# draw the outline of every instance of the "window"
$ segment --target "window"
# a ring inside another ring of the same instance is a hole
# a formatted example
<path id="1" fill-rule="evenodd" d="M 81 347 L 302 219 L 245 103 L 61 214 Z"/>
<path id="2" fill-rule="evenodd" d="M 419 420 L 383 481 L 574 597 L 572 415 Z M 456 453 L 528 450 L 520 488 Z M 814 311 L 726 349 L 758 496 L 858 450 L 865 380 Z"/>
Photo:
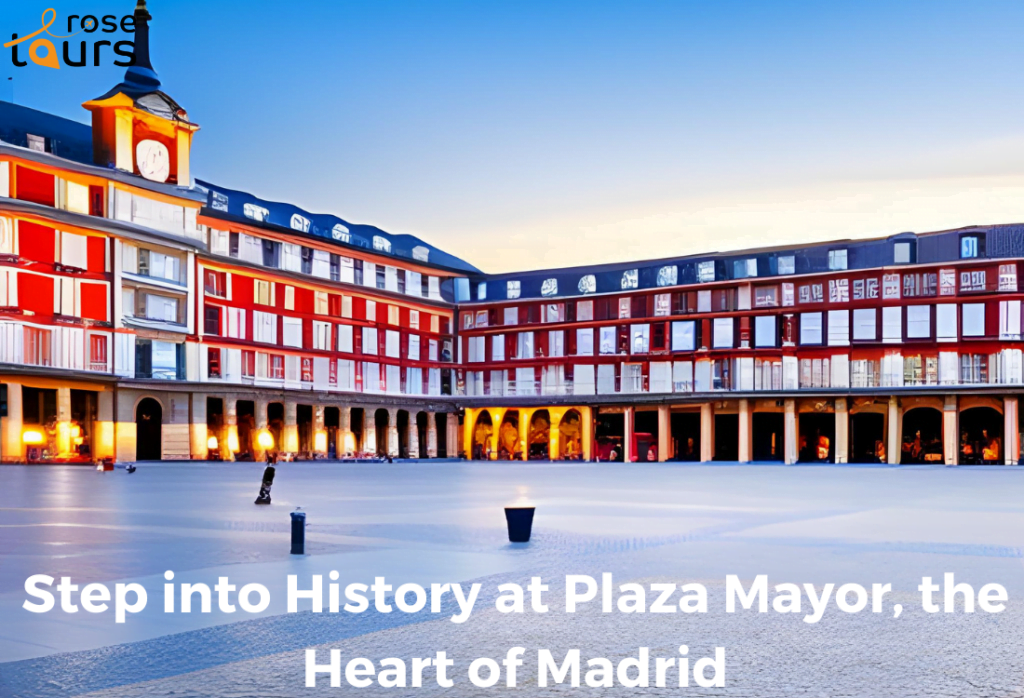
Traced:
<path id="1" fill-rule="evenodd" d="M 337 343 L 337 350 L 346 353 L 353 353 L 353 326 L 349 325 L 337 325 L 337 334 L 338 338 Z"/>
<path id="2" fill-rule="evenodd" d="M 388 324 L 395 325 L 400 325 L 400 307 L 393 305 L 387 306 L 388 310 Z"/>
<path id="3" fill-rule="evenodd" d="M 227 296 L 226 285 L 226 273 L 208 269 L 204 269 L 204 284 L 206 294 L 223 298 Z"/>
<path id="4" fill-rule="evenodd" d="M 534 332 L 520 332 L 517 336 L 517 350 L 516 359 L 530 359 L 534 358 Z"/>
<path id="5" fill-rule="evenodd" d="M 51 341 L 51 330 L 48 330 L 26 326 L 24 330 L 24 362 L 29 365 L 42 366 L 52 366 Z"/>
<path id="6" fill-rule="evenodd" d="M 253 311 L 253 341 L 257 342 L 277 344 L 277 317 L 275 314 L 258 311 Z"/>
<path id="7" fill-rule="evenodd" d="M 431 339 L 428 342 L 428 361 L 438 361 L 438 344 L 437 340 Z"/>
<path id="8" fill-rule="evenodd" d="M 775 347 L 777 344 L 777 320 L 776 316 L 769 315 L 755 316 L 755 328 L 754 338 L 755 342 L 754 346 L 758 348 L 765 347 Z"/>
<path id="9" fill-rule="evenodd" d="M 822 313 L 819 312 L 815 313 L 802 313 L 800 316 L 800 343 L 803 345 L 820 345 L 822 342 Z"/>
<path id="10" fill-rule="evenodd" d="M 980 337 L 985 336 L 985 303 L 966 303 L 962 305 L 962 337 Z"/>
<path id="11" fill-rule="evenodd" d="M 221 321 L 222 309 L 218 306 L 208 305 L 205 308 L 204 323 L 204 334 L 220 336 L 221 332 Z"/>
<path id="12" fill-rule="evenodd" d="M 282 248 L 282 268 L 287 271 L 300 272 L 302 269 L 302 248 L 298 245 L 290 243 L 283 243 Z"/>
<path id="13" fill-rule="evenodd" d="M 828 312 L 828 346 L 845 346 L 849 345 L 850 335 L 850 318 L 849 311 L 845 310 L 833 310 Z"/>
<path id="14" fill-rule="evenodd" d="M 654 314 L 656 317 L 669 316 L 671 313 L 671 294 L 666 293 L 664 294 L 658 294 L 654 296 Z"/>
<path id="15" fill-rule="evenodd" d="M 90 336 L 90 370 L 95 371 L 107 371 L 108 367 L 108 336 L 94 334 Z"/>
<path id="16" fill-rule="evenodd" d="M 697 311 L 702 313 L 711 311 L 711 291 L 698 291 L 697 298 Z"/>
<path id="17" fill-rule="evenodd" d="M 255 304 L 268 305 L 274 305 L 274 286 L 272 282 L 256 279 L 253 283 L 253 301 Z"/>
<path id="18" fill-rule="evenodd" d="M 376 289 L 385 290 L 387 285 L 387 277 L 386 270 L 384 265 L 377 265 L 375 272 Z"/>
<path id="19" fill-rule="evenodd" d="M 419 311 L 415 310 L 409 310 L 409 327 L 412 329 L 420 329 Z"/>
<path id="20" fill-rule="evenodd" d="M 249 350 L 242 350 L 241 355 L 241 373 L 243 377 L 250 378 L 255 377 L 255 351 Z"/>
<path id="21" fill-rule="evenodd" d="M 269 356 L 268 378 L 274 379 L 283 380 L 285 376 L 284 367 L 284 355 L 274 354 Z"/>
<path id="22" fill-rule="evenodd" d="M 1017 291 L 1017 271 L 1016 264 L 999 264 L 998 291 Z"/>
<path id="23" fill-rule="evenodd" d="M 325 351 L 330 349 L 330 323 L 321 321 L 312 321 L 312 325 L 313 335 L 312 340 L 313 344 L 312 348 Z"/>
<path id="24" fill-rule="evenodd" d="M 576 319 L 581 322 L 586 321 L 592 321 L 594 318 L 594 303 L 591 299 L 586 301 L 578 301 L 576 305 Z"/>
<path id="25" fill-rule="evenodd" d="M 616 337 L 617 333 L 615 327 L 599 327 L 600 337 L 600 342 L 599 349 L 601 355 L 611 355 L 616 353 Z"/>
<path id="26" fill-rule="evenodd" d="M 175 323 L 179 323 L 179 303 L 178 299 L 161 296 L 153 294 L 145 294 L 143 297 L 145 304 L 145 317 L 148 319 Z"/>
<path id="27" fill-rule="evenodd" d="M 1000 302 L 1000 323 L 999 338 L 1002 340 L 1021 340 L 1021 301 L 1015 300 L 1013 301 L 1004 301 Z"/>
<path id="28" fill-rule="evenodd" d="M 408 340 L 408 359 L 416 361 L 420 361 L 420 337 L 417 335 L 409 335 Z"/>
<path id="29" fill-rule="evenodd" d="M 632 325 L 630 330 L 631 340 L 631 353 L 636 354 L 645 354 L 649 352 L 650 338 L 650 325 L 646 324 L 639 324 L 637 325 Z"/>
<path id="30" fill-rule="evenodd" d="M 845 249 L 829 250 L 829 269 L 834 271 L 847 269 L 847 250 Z"/>
<path id="31" fill-rule="evenodd" d="M 844 303 L 849 302 L 850 298 L 849 291 L 849 279 L 832 279 L 828 281 L 829 287 L 829 303 Z"/>
<path id="32" fill-rule="evenodd" d="M 937 341 L 955 341 L 957 338 L 957 319 L 956 314 L 957 306 L 954 304 L 938 304 L 936 307 L 936 337 Z"/>
<path id="33" fill-rule="evenodd" d="M 362 354 L 375 355 L 378 353 L 378 344 L 377 329 L 364 327 L 362 330 Z"/>
<path id="34" fill-rule="evenodd" d="M 341 281 L 341 256 L 334 254 L 329 254 L 329 278 L 333 281 Z"/>
<path id="35" fill-rule="evenodd" d="M 313 249 L 306 247 L 301 247 L 301 272 L 305 274 L 312 275 L 313 269 Z"/>
<path id="36" fill-rule="evenodd" d="M 546 323 L 563 322 L 565 319 L 565 303 L 552 304 L 545 304 L 541 306 L 541 322 Z"/>
<path id="37" fill-rule="evenodd" d="M 303 323 L 301 318 L 286 317 L 282 317 L 282 345 L 301 349 L 303 345 Z"/>
<path id="38" fill-rule="evenodd" d="M 854 341 L 873 341 L 877 340 L 877 331 L 876 327 L 877 317 L 876 309 L 872 308 L 866 309 L 857 309 L 853 311 L 853 319 L 854 323 L 853 334 Z"/>
<path id="39" fill-rule="evenodd" d="M 627 319 L 631 317 L 631 307 L 632 305 L 630 297 L 619 298 L 618 305 L 618 319 Z"/>
<path id="40" fill-rule="evenodd" d="M 591 328 L 576 329 L 576 355 L 585 356 L 592 356 L 594 353 L 594 330 Z"/>
<path id="41" fill-rule="evenodd" d="M 767 307 L 774 307 L 778 306 L 778 286 L 765 286 L 755 288 L 754 293 L 754 306 L 758 308 Z"/>
<path id="42" fill-rule="evenodd" d="M 886 307 L 882 309 L 882 341 L 886 343 L 898 343 L 902 342 L 902 308 L 898 306 L 893 307 Z"/>
<path id="43" fill-rule="evenodd" d="M 732 348 L 734 345 L 733 338 L 734 322 L 732 318 L 715 318 L 713 321 L 713 348 Z"/>
<path id="44" fill-rule="evenodd" d="M 325 291 L 314 291 L 314 314 L 325 315 L 330 314 L 330 301 L 329 294 Z"/>
<path id="45" fill-rule="evenodd" d="M 757 276 L 757 259 L 744 259 L 742 260 L 734 260 L 733 265 L 733 279 L 741 279 L 755 277 Z"/>
<path id="46" fill-rule="evenodd" d="M 295 288 L 291 286 L 284 286 L 284 309 L 289 310 L 295 310 Z"/>
<path id="47" fill-rule="evenodd" d="M 960 259 L 966 259 L 977 258 L 984 255 L 981 242 L 982 238 L 976 235 L 963 235 L 960 239 Z"/>
<path id="48" fill-rule="evenodd" d="M 368 300 L 365 303 L 365 318 L 367 321 L 374 322 L 376 321 L 376 302 Z"/>
<path id="49" fill-rule="evenodd" d="M 684 351 L 695 351 L 695 321 L 676 321 L 672 323 L 672 344 L 671 348 L 673 352 Z"/>
<path id="50" fill-rule="evenodd" d="M 351 296 L 341 296 L 341 312 L 340 316 L 343 318 L 353 318 L 353 300 Z"/>
<path id="51" fill-rule="evenodd" d="M 715 280 L 715 265 L 714 261 L 697 262 L 697 279 L 699 283 L 712 282 Z"/>
<path id="52" fill-rule="evenodd" d="M 906 310 L 907 318 L 907 339 L 929 339 L 931 335 L 930 321 L 931 307 L 926 305 L 920 306 L 908 306 Z"/>
<path id="53" fill-rule="evenodd" d="M 911 257 L 911 242 L 896 242 L 894 245 L 894 264 L 910 264 L 912 260 Z"/>
<path id="54" fill-rule="evenodd" d="M 518 324 L 518 307 L 505 307 L 503 314 L 503 324 L 506 326 L 513 326 Z"/>
<path id="55" fill-rule="evenodd" d="M 398 331 L 390 330 L 385 330 L 385 355 L 392 358 L 400 358 L 400 335 Z M 482 341 L 484 337 L 478 338 Z"/>
<path id="56" fill-rule="evenodd" d="M 281 243 L 270 240 L 262 240 L 262 262 L 263 266 L 271 268 L 280 268 L 280 253 Z"/>
<path id="57" fill-rule="evenodd" d="M 221 351 L 219 348 L 209 347 L 207 353 L 207 374 L 209 378 L 216 378 L 218 379 L 222 377 L 221 366 Z"/>

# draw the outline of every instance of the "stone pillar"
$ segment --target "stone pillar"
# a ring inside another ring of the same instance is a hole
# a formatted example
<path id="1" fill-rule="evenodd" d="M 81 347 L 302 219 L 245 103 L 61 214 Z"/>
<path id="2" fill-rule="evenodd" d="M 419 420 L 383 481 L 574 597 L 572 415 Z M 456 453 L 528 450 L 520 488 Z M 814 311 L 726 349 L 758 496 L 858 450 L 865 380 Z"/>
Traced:
<path id="1" fill-rule="evenodd" d="M 700 414 L 700 458 L 701 462 L 709 462 L 713 460 L 714 454 L 714 407 L 712 403 L 702 403 Z"/>
<path id="2" fill-rule="evenodd" d="M 956 395 L 947 395 L 944 400 L 943 411 L 943 446 L 944 464 L 949 465 L 956 465 L 959 461 L 959 438 L 958 415 L 958 400 Z"/>
<path id="3" fill-rule="evenodd" d="M 377 439 L 375 423 L 375 410 L 367 407 L 364 411 L 364 422 L 362 451 L 366 453 L 377 454 Z"/>
<path id="4" fill-rule="evenodd" d="M 419 448 L 418 427 L 416 416 L 418 416 L 411 413 L 407 428 L 408 436 L 407 436 L 409 447 L 409 457 L 415 459 L 420 458 Z"/>
<path id="5" fill-rule="evenodd" d="M 752 455 L 752 413 L 748 399 L 739 399 L 738 428 L 738 461 L 741 463 L 748 463 L 753 460 Z"/>
<path id="6" fill-rule="evenodd" d="M 626 407 L 624 413 L 623 459 L 626 464 L 633 462 L 637 456 L 635 452 L 634 439 L 635 424 L 634 423 L 635 411 L 633 407 Z"/>
<path id="7" fill-rule="evenodd" d="M 428 411 L 427 416 L 426 445 L 426 458 L 438 458 L 438 444 L 436 424 L 436 413 Z"/>
<path id="8" fill-rule="evenodd" d="M 458 452 L 457 448 L 458 440 L 458 415 L 455 413 L 448 413 L 447 418 L 446 443 L 446 453 L 447 457 L 458 457 Z"/>
<path id="9" fill-rule="evenodd" d="M 23 416 L 22 385 L 18 383 L 7 383 L 8 415 L 0 419 L 0 432 L 2 432 L 2 442 L 0 442 L 0 456 L 4 462 L 23 461 L 25 454 L 25 447 L 22 440 L 23 426 Z"/>
<path id="10" fill-rule="evenodd" d="M 591 407 L 586 407 L 580 408 L 581 416 L 581 445 L 582 457 L 584 461 L 593 461 L 594 432 L 594 421 Z"/>
<path id="11" fill-rule="evenodd" d="M 671 416 L 670 407 L 666 405 L 658 406 L 658 458 L 659 462 L 665 462 L 672 458 L 674 454 L 672 449 Z"/>
<path id="12" fill-rule="evenodd" d="M 849 446 L 849 421 L 848 406 L 846 398 L 837 398 L 835 401 L 835 431 L 834 462 L 838 464 L 844 464 L 848 462 Z"/>
<path id="13" fill-rule="evenodd" d="M 133 391 L 119 391 L 116 409 L 114 414 L 115 422 L 115 459 L 119 462 L 132 462 L 136 460 L 137 448 L 136 450 L 137 428 L 135 420 L 135 404 L 136 398 Z"/>
<path id="14" fill-rule="evenodd" d="M 222 459 L 226 461 L 233 461 L 236 453 L 240 450 L 238 427 L 237 408 L 237 401 L 232 397 L 224 399 L 224 436 L 220 445 Z"/>
<path id="15" fill-rule="evenodd" d="M 269 400 L 256 398 L 255 403 L 255 432 L 251 436 L 253 440 L 253 453 L 255 461 L 262 461 L 266 459 L 266 451 L 259 445 L 258 438 L 260 432 L 268 429 L 268 412 Z M 275 444 L 275 448 L 280 449 L 280 444 Z"/>
<path id="16" fill-rule="evenodd" d="M 561 453 L 561 445 L 560 447 L 561 436 L 559 428 L 562 418 L 566 410 L 560 408 L 556 409 L 548 409 L 550 419 L 549 426 L 548 459 L 552 461 L 559 460 Z"/>
<path id="17" fill-rule="evenodd" d="M 313 405 L 313 451 L 321 457 L 326 457 L 328 450 L 328 434 L 325 426 L 324 409 L 324 405 Z"/>
<path id="18" fill-rule="evenodd" d="M 476 419 L 479 411 L 468 407 L 465 411 L 463 423 L 463 437 L 462 441 L 463 447 L 463 451 L 467 460 L 473 460 L 474 456 L 474 432 Z"/>
<path id="19" fill-rule="evenodd" d="M 191 420 L 189 428 L 190 436 L 190 451 L 192 459 L 206 460 L 208 456 L 207 397 L 204 393 L 193 393 L 191 397 Z"/>
<path id="20" fill-rule="evenodd" d="M 901 434 L 902 428 L 899 402 L 897 396 L 891 396 L 889 399 L 887 421 L 888 426 L 887 441 L 887 462 L 890 464 L 899 464 L 901 455 Z"/>
<path id="21" fill-rule="evenodd" d="M 388 408 L 389 421 L 387 431 L 387 453 L 392 457 L 398 457 L 399 453 L 399 436 L 397 424 L 397 408 Z"/>
<path id="22" fill-rule="evenodd" d="M 339 426 L 336 447 L 336 452 L 338 456 L 354 453 L 356 449 L 354 437 L 351 427 L 351 407 L 339 407 Z"/>
<path id="23" fill-rule="evenodd" d="M 115 454 L 115 426 L 113 404 L 113 390 L 105 390 L 97 393 L 97 413 L 93 428 L 94 432 L 91 438 L 93 458 L 97 460 L 105 458 L 113 458 Z M 8 401 L 8 409 L 10 414 L 12 407 L 9 390 Z M 18 416 L 21 417 L 20 391 L 19 393 Z"/>
<path id="24" fill-rule="evenodd" d="M 281 436 L 281 444 L 275 444 L 279 451 L 295 454 L 299 452 L 299 441 L 297 421 L 297 403 L 292 400 L 286 400 L 284 404 L 284 424 Z"/>
<path id="25" fill-rule="evenodd" d="M 789 465 L 796 464 L 798 457 L 798 429 L 795 399 L 786 399 L 784 402 L 784 460 L 785 464 Z"/>
<path id="26" fill-rule="evenodd" d="M 487 460 L 498 460 L 499 440 L 499 435 L 500 429 L 505 412 L 505 409 L 495 409 L 486 410 L 491 420 L 492 430 L 486 446 Z"/>
<path id="27" fill-rule="evenodd" d="M 1018 397 L 1005 397 L 1004 402 L 1004 464 L 1009 465 L 1018 465 L 1020 449 L 1020 439 L 1018 409 Z"/>
<path id="28" fill-rule="evenodd" d="M 71 401 L 70 388 L 60 386 L 57 390 L 56 437 L 56 448 L 58 456 L 65 457 L 72 455 L 72 446 Z"/>

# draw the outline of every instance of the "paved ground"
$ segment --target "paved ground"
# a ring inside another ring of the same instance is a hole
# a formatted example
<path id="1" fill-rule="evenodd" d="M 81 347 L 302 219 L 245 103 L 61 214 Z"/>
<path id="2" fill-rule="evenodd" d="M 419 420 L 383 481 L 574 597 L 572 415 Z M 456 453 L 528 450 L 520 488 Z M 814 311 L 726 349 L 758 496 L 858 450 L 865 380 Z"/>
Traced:
<path id="1" fill-rule="evenodd" d="M 585 656 L 624 657 L 643 645 L 666 657 L 688 643 L 691 656 L 706 656 L 717 646 L 727 647 L 727 689 L 678 689 L 691 695 L 1024 696 L 1024 468 L 987 468 L 413 463 L 409 464 L 345 465 L 318 463 L 279 467 L 270 508 L 253 506 L 262 468 L 253 464 L 145 464 L 134 474 L 53 467 L 3 467 L 0 476 L 0 696 L 281 696 L 350 693 L 356 689 L 303 689 L 304 647 L 340 648 L 344 656 L 427 656 L 442 648 L 458 659 L 503 655 L 510 645 L 557 652 L 578 646 Z M 487 596 L 464 626 L 426 614 L 284 614 L 285 575 L 323 573 L 337 569 L 342 584 L 383 575 L 398 582 L 485 581 L 485 595 L 503 581 L 523 581 L 538 573 L 551 583 L 552 614 L 499 616 Z M 723 579 L 730 573 L 749 579 L 760 572 L 777 582 L 890 582 L 904 615 L 829 613 L 815 626 L 792 616 L 723 613 Z M 589 608 L 571 617 L 560 611 L 563 575 L 614 573 L 616 582 L 701 581 L 710 589 L 710 613 L 701 616 L 604 614 Z M 24 579 L 34 573 L 72 576 L 76 582 L 142 581 L 151 592 L 146 612 L 117 626 L 109 615 L 30 614 L 22 609 Z M 162 614 L 159 594 L 166 569 L 174 569 L 178 581 L 260 581 L 270 588 L 276 602 L 260 617 Z M 1010 592 L 1009 608 L 1001 615 L 924 614 L 916 600 L 919 577 L 949 572 L 972 584 L 1001 582 Z M 538 507 L 534 540 L 528 546 L 510 546 L 505 537 L 502 506 L 525 497 Z M 299 506 L 309 515 L 308 557 L 288 555 L 289 513 Z M 520 673 L 520 695 L 567 694 L 566 686 L 541 689 L 525 666 Z M 458 695 L 491 695 L 507 689 L 475 689 L 464 680 L 466 661 L 457 661 Z M 402 695 L 436 695 L 442 691 L 429 685 Z M 632 696 L 647 690 L 601 691 Z"/>

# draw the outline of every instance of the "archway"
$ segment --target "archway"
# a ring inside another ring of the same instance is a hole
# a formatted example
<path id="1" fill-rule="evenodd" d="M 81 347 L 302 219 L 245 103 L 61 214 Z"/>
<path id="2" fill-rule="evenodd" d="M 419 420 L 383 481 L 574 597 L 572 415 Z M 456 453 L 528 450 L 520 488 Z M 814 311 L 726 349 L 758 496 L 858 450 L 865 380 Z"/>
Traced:
<path id="1" fill-rule="evenodd" d="M 267 407 L 267 428 L 273 437 L 274 443 L 273 450 L 280 451 L 283 446 L 283 438 L 284 418 L 285 412 L 283 403 L 277 402 L 270 402 Z"/>
<path id="2" fill-rule="evenodd" d="M 437 436 L 437 452 L 439 457 L 450 457 L 447 444 L 448 430 L 448 413 L 435 413 L 435 428 Z"/>
<path id="3" fill-rule="evenodd" d="M 549 445 L 550 417 L 546 408 L 535 412 L 532 416 L 530 423 L 528 438 L 528 459 L 533 460 L 545 460 L 549 458 Z"/>
<path id="4" fill-rule="evenodd" d="M 296 419 L 298 438 L 298 452 L 308 455 L 311 455 L 314 450 L 314 438 L 313 405 L 308 405 L 300 404 L 296 406 Z"/>
<path id="5" fill-rule="evenodd" d="M 738 461 L 739 455 L 739 419 L 737 414 L 714 414 L 714 437 L 715 451 L 713 461 Z"/>
<path id="6" fill-rule="evenodd" d="M 208 459 L 220 459 L 223 449 L 227 444 L 227 434 L 225 433 L 224 402 L 223 398 L 207 396 L 206 401 L 206 414 Z"/>
<path id="7" fill-rule="evenodd" d="M 625 416 L 622 412 L 598 413 L 595 430 L 597 447 L 596 459 L 600 461 L 622 462 L 624 458 L 624 444 Z"/>
<path id="8" fill-rule="evenodd" d="M 650 410 L 638 411 L 634 415 L 635 461 L 640 462 L 658 462 L 658 439 L 659 435 L 658 412 Z"/>
<path id="9" fill-rule="evenodd" d="M 930 407 L 918 407 L 909 410 L 903 414 L 902 428 L 901 463 L 943 463 L 943 447 L 942 414 L 940 410 Z"/>
<path id="10" fill-rule="evenodd" d="M 324 426 L 327 433 L 327 458 L 334 459 L 344 452 L 344 444 L 339 442 L 341 438 L 340 427 L 340 409 L 337 407 L 324 407 Z"/>
<path id="11" fill-rule="evenodd" d="M 474 428 L 473 439 L 471 446 L 472 451 L 470 455 L 471 459 L 480 460 L 488 458 L 488 454 L 490 447 L 490 441 L 493 430 L 492 420 L 488 411 L 484 410 L 479 413 Z"/>
<path id="12" fill-rule="evenodd" d="M 783 461 L 785 452 L 784 415 L 780 412 L 755 412 L 752 417 L 752 460 L 757 461 Z"/>
<path id="13" fill-rule="evenodd" d="M 803 462 L 834 462 L 835 418 L 834 413 L 816 412 L 803 412 L 799 416 L 798 461 Z"/>
<path id="14" fill-rule="evenodd" d="M 358 454 L 363 452 L 365 443 L 364 438 L 366 416 L 364 408 L 353 407 L 350 411 L 350 424 L 349 428 L 353 435 L 353 453 Z"/>
<path id="15" fill-rule="evenodd" d="M 162 428 L 162 406 L 158 400 L 148 397 L 141 400 L 136 407 L 136 460 L 143 461 L 150 461 L 161 460 Z"/>
<path id="16" fill-rule="evenodd" d="M 559 425 L 559 458 L 566 460 L 578 460 L 582 458 L 582 417 L 578 410 L 572 409 L 564 414 Z"/>
<path id="17" fill-rule="evenodd" d="M 430 457 L 428 450 L 428 439 L 427 435 L 428 429 L 429 417 L 428 413 L 421 411 L 416 414 L 416 433 L 418 444 L 418 458 L 425 459 Z"/>
<path id="18" fill-rule="evenodd" d="M 885 415 L 877 412 L 860 412 L 850 415 L 850 446 L 849 463 L 882 463 L 886 461 Z"/>
<path id="19" fill-rule="evenodd" d="M 507 410 L 504 415 L 498 431 L 498 459 L 503 460 L 522 459 L 522 447 L 519 436 L 519 412 L 515 410 Z"/>
<path id="20" fill-rule="evenodd" d="M 403 458 L 410 458 L 409 443 L 409 424 L 410 416 L 408 411 L 404 410 L 397 410 L 396 422 L 398 437 L 398 457 Z"/>
<path id="21" fill-rule="evenodd" d="M 699 461 L 701 444 L 700 416 L 698 412 L 671 413 L 671 426 L 673 445 L 674 460 L 683 461 Z"/>
<path id="22" fill-rule="evenodd" d="M 959 443 L 959 463 L 964 465 L 977 464 L 998 464 L 1003 462 L 1003 416 L 992 407 L 980 406 L 966 409 L 960 412 L 959 421 L 960 428 Z"/>
<path id="23" fill-rule="evenodd" d="M 376 440 L 376 452 L 378 456 L 388 456 L 388 445 L 389 435 L 388 431 L 389 423 L 389 415 L 388 410 L 381 408 L 376 410 L 374 416 L 374 420 Z"/>
<path id="24" fill-rule="evenodd" d="M 236 460 L 250 461 L 254 459 L 256 427 L 255 414 L 255 402 L 250 400 L 238 400 L 236 404 L 238 439 L 239 450 L 236 456 Z"/>

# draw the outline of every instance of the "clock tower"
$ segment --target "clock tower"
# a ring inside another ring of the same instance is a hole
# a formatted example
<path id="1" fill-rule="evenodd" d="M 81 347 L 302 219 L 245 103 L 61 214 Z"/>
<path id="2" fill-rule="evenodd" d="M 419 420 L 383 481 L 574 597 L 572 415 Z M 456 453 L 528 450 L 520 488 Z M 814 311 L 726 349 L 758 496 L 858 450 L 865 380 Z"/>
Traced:
<path id="1" fill-rule="evenodd" d="M 102 96 L 82 104 L 92 113 L 93 159 L 96 163 L 140 175 L 152 181 L 172 183 L 184 187 L 190 187 L 189 155 L 192 137 L 199 126 L 189 121 L 187 113 L 161 89 L 161 83 L 150 61 L 149 48 L 149 22 L 151 18 L 144 0 L 138 0 L 134 13 L 135 36 L 134 43 L 135 63 L 127 69 L 124 80 Z"/>

